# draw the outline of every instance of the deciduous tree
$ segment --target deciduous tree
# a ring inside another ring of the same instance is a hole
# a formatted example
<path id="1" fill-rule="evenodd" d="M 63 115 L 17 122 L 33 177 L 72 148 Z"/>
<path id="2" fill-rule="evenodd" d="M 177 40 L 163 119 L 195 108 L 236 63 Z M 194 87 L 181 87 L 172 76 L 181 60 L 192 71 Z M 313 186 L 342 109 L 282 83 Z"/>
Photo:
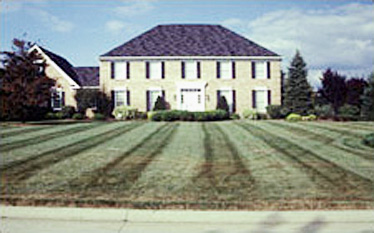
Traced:
<path id="1" fill-rule="evenodd" d="M 374 120 L 374 71 L 370 76 L 368 82 L 368 86 L 365 88 L 364 93 L 361 98 L 362 99 L 361 114 L 362 117 L 367 120 Z"/>

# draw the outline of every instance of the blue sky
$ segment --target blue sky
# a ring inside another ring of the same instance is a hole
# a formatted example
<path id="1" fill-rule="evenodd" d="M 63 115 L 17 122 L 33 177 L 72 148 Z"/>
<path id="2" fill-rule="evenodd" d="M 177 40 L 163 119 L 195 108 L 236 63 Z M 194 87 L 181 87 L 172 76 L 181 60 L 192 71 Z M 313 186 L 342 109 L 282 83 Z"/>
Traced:
<path id="1" fill-rule="evenodd" d="M 98 56 L 102 54 L 143 32 L 159 24 L 189 23 L 220 24 L 229 28 L 283 56 L 283 70 L 287 71 L 287 67 L 296 49 L 300 50 L 308 65 L 309 71 L 309 79 L 313 85 L 318 85 L 318 81 L 321 71 L 330 67 L 350 76 L 365 76 L 373 70 L 374 56 L 374 6 L 372 1 L 227 1 L 191 1 L 153 0 L 97 1 L 17 0 L 0 0 L 0 30 L 1 36 L 0 40 L 1 50 L 11 50 L 11 40 L 16 37 L 36 42 L 50 50 L 63 56 L 76 66 L 89 66 L 98 65 Z"/>

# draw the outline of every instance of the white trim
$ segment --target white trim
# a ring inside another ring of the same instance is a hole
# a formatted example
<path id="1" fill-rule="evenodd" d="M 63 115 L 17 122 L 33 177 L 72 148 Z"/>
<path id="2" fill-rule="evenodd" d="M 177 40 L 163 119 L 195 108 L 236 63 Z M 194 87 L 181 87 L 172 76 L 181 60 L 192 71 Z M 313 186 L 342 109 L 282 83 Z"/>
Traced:
<path id="1" fill-rule="evenodd" d="M 80 88 L 85 89 L 100 89 L 100 86 L 83 86 Z"/>
<path id="2" fill-rule="evenodd" d="M 39 46 L 35 44 L 35 45 L 30 48 L 29 50 L 30 52 L 34 50 L 35 49 L 38 51 L 47 62 L 48 63 L 52 65 L 63 77 L 67 80 L 70 85 L 69 87 L 73 89 L 79 89 L 80 87 L 80 85 L 76 83 L 73 79 L 62 70 L 49 56 L 43 52 L 43 51 Z"/>
<path id="3" fill-rule="evenodd" d="M 177 88 L 181 89 L 184 88 L 199 88 L 204 89 L 207 84 L 207 82 L 205 81 L 177 81 L 176 84 Z"/>
<path id="4" fill-rule="evenodd" d="M 276 61 L 280 61 L 283 59 L 279 56 L 189 56 L 183 57 L 185 56 L 103 56 L 98 59 L 101 61 L 113 61 L 122 60 L 126 61 L 137 60 L 187 60 L 230 60 L 234 61 L 239 60 L 263 60 L 270 61 L 268 60 Z"/>
<path id="5" fill-rule="evenodd" d="M 151 87 L 147 88 L 147 91 L 162 91 L 163 90 L 162 87 Z"/>
<path id="6" fill-rule="evenodd" d="M 264 91 L 271 90 L 267 87 L 263 86 L 257 86 L 253 88 L 253 90 L 260 91 Z"/>
<path id="7" fill-rule="evenodd" d="M 116 91 L 127 91 L 127 87 L 119 86 L 121 87 L 115 87 L 111 90 Z"/>
<path id="8" fill-rule="evenodd" d="M 219 88 L 219 91 L 233 91 L 233 88 L 231 87 L 223 87 Z"/>

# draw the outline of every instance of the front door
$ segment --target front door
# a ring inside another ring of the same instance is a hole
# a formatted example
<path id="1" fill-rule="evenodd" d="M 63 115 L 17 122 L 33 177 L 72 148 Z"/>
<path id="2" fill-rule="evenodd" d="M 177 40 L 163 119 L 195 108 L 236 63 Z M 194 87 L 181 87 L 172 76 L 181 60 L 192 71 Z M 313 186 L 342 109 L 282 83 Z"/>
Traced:
<path id="1" fill-rule="evenodd" d="M 180 104 L 181 104 L 180 108 L 181 110 L 192 111 L 204 111 L 204 105 L 202 93 L 201 89 L 197 88 L 183 88 L 185 89 L 181 89 L 180 96 Z"/>

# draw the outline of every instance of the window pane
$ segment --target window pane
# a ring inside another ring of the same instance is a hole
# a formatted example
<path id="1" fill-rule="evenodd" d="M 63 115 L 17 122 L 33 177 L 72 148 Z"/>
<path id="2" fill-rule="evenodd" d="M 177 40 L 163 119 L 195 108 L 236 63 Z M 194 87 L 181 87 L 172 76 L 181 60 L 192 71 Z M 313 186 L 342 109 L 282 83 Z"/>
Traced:
<path id="1" fill-rule="evenodd" d="M 232 77 L 232 63 L 229 61 L 224 61 L 220 63 L 221 77 L 221 78 L 226 79 L 231 79 Z"/>
<path id="2" fill-rule="evenodd" d="M 226 100 L 229 107 L 230 112 L 232 112 L 233 108 L 233 94 L 231 90 L 224 90 L 222 91 L 221 89 L 220 94 L 220 95 L 225 97 Z"/>
<path id="3" fill-rule="evenodd" d="M 265 76 L 265 62 L 256 62 L 255 65 L 256 78 L 262 79 L 265 78 L 266 74 Z"/>
<path id="4" fill-rule="evenodd" d="M 265 112 L 266 111 L 267 101 L 267 91 L 262 91 L 262 90 L 260 91 L 256 91 L 256 102 L 257 110 L 261 112 Z"/>
<path id="5" fill-rule="evenodd" d="M 121 106 L 125 105 L 125 91 L 115 91 L 115 107 Z"/>
<path id="6" fill-rule="evenodd" d="M 114 63 L 115 71 L 115 79 L 126 79 L 127 71 L 127 66 L 126 62 L 116 62 Z"/>
<path id="7" fill-rule="evenodd" d="M 62 91 L 60 90 L 53 89 L 51 95 L 52 95 L 51 102 L 52 108 L 56 109 L 60 109 L 62 106 Z"/>
<path id="8" fill-rule="evenodd" d="M 193 79 L 197 78 L 197 62 L 195 61 L 186 61 L 185 64 L 185 74 L 187 79 Z"/>
<path id="9" fill-rule="evenodd" d="M 154 62 L 150 62 L 150 78 L 155 79 L 161 79 L 162 73 L 162 67 L 161 62 L 157 61 L 152 61 Z"/>

